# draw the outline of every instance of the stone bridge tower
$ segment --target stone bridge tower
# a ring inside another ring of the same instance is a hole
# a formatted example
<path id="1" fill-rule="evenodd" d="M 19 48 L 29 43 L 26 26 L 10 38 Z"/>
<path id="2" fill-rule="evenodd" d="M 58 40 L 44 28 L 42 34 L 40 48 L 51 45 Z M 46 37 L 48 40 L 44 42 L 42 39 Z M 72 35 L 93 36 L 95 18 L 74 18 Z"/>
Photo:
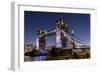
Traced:
<path id="1" fill-rule="evenodd" d="M 67 33 L 68 33 L 68 23 L 66 22 L 65 21 L 63 16 L 61 16 L 56 22 L 56 47 L 59 48 L 63 47 L 61 48 L 66 47 L 67 47 L 67 39 L 61 31 L 62 30 Z"/>
<path id="2" fill-rule="evenodd" d="M 67 47 L 67 39 L 61 31 L 62 30 L 67 33 L 68 31 L 68 23 L 66 22 L 65 21 L 63 16 L 62 16 L 57 20 L 56 25 L 56 30 L 57 28 L 56 33 L 56 47 L 60 48 L 63 47 Z"/>
<path id="3" fill-rule="evenodd" d="M 42 36 L 47 33 L 47 31 L 43 29 L 39 29 L 37 32 L 38 37 L 37 44 L 37 48 L 40 49 L 45 50 L 46 43 L 46 39 L 45 36 Z"/>

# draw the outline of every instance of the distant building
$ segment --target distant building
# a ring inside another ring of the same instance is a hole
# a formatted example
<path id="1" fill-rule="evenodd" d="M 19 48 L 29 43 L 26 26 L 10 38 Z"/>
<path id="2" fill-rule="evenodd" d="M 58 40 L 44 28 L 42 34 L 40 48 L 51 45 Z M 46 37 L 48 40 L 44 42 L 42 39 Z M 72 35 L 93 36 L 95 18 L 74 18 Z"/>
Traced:
<path id="1" fill-rule="evenodd" d="M 29 52 L 31 52 L 33 48 L 33 45 L 31 44 L 27 44 L 29 45 L 25 45 L 24 48 L 24 53 Z"/>

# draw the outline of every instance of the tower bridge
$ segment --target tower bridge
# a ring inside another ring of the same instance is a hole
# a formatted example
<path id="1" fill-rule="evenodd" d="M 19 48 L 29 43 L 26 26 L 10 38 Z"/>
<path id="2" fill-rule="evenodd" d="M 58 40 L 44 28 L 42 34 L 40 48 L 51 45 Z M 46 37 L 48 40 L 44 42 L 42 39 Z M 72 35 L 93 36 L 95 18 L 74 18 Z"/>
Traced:
<path id="1" fill-rule="evenodd" d="M 86 48 L 87 45 L 89 44 L 83 43 L 83 42 L 79 40 L 74 37 L 74 33 L 72 32 L 70 35 L 69 32 L 70 32 L 68 28 L 68 23 L 63 19 L 65 18 L 61 16 L 56 22 L 56 26 L 53 30 L 49 31 L 45 30 L 46 29 L 41 29 L 37 31 L 37 36 L 39 37 L 37 37 L 35 42 L 34 45 L 37 50 L 42 49 L 46 49 L 46 37 L 47 37 L 51 36 L 55 34 L 56 36 L 56 48 L 63 48 L 64 47 L 69 48 L 73 48 L 77 47 L 80 48 L 81 46 L 81 49 L 84 44 Z"/>

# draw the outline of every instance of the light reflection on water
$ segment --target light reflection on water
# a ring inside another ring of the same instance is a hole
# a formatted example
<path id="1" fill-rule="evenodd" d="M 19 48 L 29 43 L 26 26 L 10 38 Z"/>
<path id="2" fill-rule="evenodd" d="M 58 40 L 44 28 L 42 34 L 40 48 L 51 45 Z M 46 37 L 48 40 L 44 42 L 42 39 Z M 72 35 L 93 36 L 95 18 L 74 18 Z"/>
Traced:
<path id="1" fill-rule="evenodd" d="M 44 50 L 40 50 L 38 53 L 39 56 L 29 57 L 31 56 L 24 56 L 24 60 L 27 61 L 45 61 L 47 56 L 45 55 L 49 53 L 48 52 Z"/>
<path id="2" fill-rule="evenodd" d="M 26 61 L 45 61 L 47 56 L 40 56 L 30 57 L 28 56 L 23 59 Z"/>
<path id="3" fill-rule="evenodd" d="M 31 61 L 44 61 L 46 58 L 46 56 L 38 56 L 34 57 L 31 57 Z"/>

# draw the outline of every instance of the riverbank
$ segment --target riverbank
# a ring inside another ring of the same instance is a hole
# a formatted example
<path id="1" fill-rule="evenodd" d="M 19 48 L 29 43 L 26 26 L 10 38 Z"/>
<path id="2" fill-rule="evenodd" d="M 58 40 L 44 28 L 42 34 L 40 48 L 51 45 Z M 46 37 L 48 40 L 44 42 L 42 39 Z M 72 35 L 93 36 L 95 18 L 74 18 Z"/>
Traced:
<path id="1" fill-rule="evenodd" d="M 78 49 L 80 48 L 73 49 L 69 49 L 55 48 L 50 49 L 52 50 L 38 51 L 32 51 L 29 55 L 25 55 L 24 60 L 25 61 L 40 61 L 53 60 L 62 60 L 75 59 L 89 59 L 90 57 L 90 48 L 84 48 Z"/>

